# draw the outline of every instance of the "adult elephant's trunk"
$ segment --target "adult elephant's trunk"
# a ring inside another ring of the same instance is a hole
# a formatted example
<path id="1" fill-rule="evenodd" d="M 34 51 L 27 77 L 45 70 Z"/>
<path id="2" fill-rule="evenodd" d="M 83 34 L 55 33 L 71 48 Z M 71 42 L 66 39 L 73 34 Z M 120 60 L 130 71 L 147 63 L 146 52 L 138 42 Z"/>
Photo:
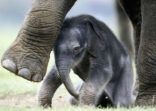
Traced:
<path id="1" fill-rule="evenodd" d="M 63 63 L 60 62 L 56 62 L 56 63 L 60 77 L 66 88 L 71 95 L 78 99 L 78 94 L 74 88 L 73 84 L 72 83 L 69 75 L 71 67 L 69 60 L 68 63 L 63 62 Z"/>

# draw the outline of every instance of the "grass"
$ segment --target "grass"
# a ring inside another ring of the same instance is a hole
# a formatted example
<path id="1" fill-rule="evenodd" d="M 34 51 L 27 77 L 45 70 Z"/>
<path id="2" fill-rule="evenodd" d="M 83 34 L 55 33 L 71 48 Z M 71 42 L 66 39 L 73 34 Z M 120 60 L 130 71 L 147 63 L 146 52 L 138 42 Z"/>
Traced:
<path id="1" fill-rule="evenodd" d="M 2 107 L 1 106 L 0 111 L 155 111 L 156 109 L 154 108 L 143 108 L 137 107 L 129 109 L 121 108 L 116 109 L 110 108 L 101 109 L 90 107 L 82 107 L 84 108 L 80 107 L 76 107 L 66 106 L 68 107 L 60 108 L 56 108 L 50 109 L 52 108 L 46 109 L 45 109 L 37 107 L 30 108 L 28 107 L 8 107 L 10 108 L 6 107 Z"/>
<path id="2" fill-rule="evenodd" d="M 63 86 L 57 91 L 55 96 L 53 100 L 53 109 L 43 109 L 40 107 L 38 107 L 36 99 L 36 93 L 40 84 L 38 83 L 36 83 L 30 82 L 15 75 L 7 71 L 0 66 L 0 111 L 52 111 L 50 110 L 57 111 L 154 111 L 156 110 L 153 106 L 153 108 L 149 107 L 144 108 L 142 107 L 138 107 L 126 109 L 122 108 L 115 109 L 111 108 L 101 109 L 90 107 L 73 107 L 69 105 L 68 100 L 66 95 L 68 95 L 67 91 L 65 90 Z M 5 32 L 0 32 L 1 39 L 0 42 L 0 57 L 1 59 L 2 55 L 7 48 L 8 48 L 11 43 L 15 38 L 17 34 L 18 30 L 16 28 L 12 29 L 9 29 L 9 33 L 8 29 L 3 31 Z M 50 69 L 53 59 L 51 57 L 49 68 L 47 69 Z M 74 77 L 74 80 L 77 80 L 77 78 Z"/>

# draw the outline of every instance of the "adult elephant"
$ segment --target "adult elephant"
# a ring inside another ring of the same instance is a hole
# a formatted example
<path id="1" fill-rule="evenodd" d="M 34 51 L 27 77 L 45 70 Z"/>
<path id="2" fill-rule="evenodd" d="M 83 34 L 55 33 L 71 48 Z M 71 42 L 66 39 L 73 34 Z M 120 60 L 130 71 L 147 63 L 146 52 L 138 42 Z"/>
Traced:
<path id="1" fill-rule="evenodd" d="M 2 66 L 12 72 L 26 79 L 33 81 L 41 81 L 43 78 L 46 71 L 50 53 L 52 49 L 59 31 L 64 18 L 66 14 L 76 1 L 77 0 L 35 0 L 33 5 L 25 20 L 24 24 L 21 29 L 16 40 L 13 43 L 9 49 L 7 50 L 2 59 Z M 139 94 L 136 103 L 139 105 L 152 105 L 156 104 L 156 81 L 155 83 L 156 77 L 156 20 L 156 0 L 119 0 L 119 1 L 131 20 L 134 27 L 135 33 L 135 42 L 137 62 L 137 67 L 140 87 L 139 88 Z"/>

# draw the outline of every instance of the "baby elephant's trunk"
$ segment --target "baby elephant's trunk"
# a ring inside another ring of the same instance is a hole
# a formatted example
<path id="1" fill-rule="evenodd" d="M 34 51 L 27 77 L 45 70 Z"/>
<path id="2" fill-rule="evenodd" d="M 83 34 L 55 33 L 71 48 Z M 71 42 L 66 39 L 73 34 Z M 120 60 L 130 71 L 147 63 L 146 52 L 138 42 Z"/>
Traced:
<path id="1" fill-rule="evenodd" d="M 73 84 L 72 83 L 69 75 L 71 67 L 69 66 L 71 65 L 67 65 L 69 64 L 68 62 L 66 66 L 65 64 L 61 65 L 63 64 L 59 65 L 61 64 L 57 65 L 56 63 L 57 69 L 58 67 L 58 72 L 62 81 L 62 84 L 63 82 L 65 86 L 69 93 L 73 96 L 78 99 L 78 95 L 79 95 L 74 88 Z"/>

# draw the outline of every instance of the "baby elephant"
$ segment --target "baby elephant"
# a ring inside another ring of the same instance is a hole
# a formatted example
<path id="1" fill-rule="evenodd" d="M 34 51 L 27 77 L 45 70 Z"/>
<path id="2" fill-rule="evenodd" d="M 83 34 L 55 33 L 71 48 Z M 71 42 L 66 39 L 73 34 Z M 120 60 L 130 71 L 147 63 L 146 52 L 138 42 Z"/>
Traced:
<path id="1" fill-rule="evenodd" d="M 133 91 L 133 86 L 134 82 L 133 78 L 132 69 L 130 58 L 128 54 L 120 42 L 116 38 L 110 30 L 105 24 L 91 16 L 87 15 L 83 15 L 71 18 L 65 20 L 54 48 L 55 64 L 56 64 L 46 76 L 43 81 L 42 85 L 39 92 L 38 98 L 40 105 L 46 107 L 51 106 L 51 100 L 57 88 L 63 83 L 70 94 L 78 100 L 81 105 L 105 106 L 107 103 L 113 106 L 121 106 L 126 107 L 132 104 L 134 100 Z M 69 74 L 71 69 L 81 78 L 84 82 L 78 94 L 73 87 Z"/>

